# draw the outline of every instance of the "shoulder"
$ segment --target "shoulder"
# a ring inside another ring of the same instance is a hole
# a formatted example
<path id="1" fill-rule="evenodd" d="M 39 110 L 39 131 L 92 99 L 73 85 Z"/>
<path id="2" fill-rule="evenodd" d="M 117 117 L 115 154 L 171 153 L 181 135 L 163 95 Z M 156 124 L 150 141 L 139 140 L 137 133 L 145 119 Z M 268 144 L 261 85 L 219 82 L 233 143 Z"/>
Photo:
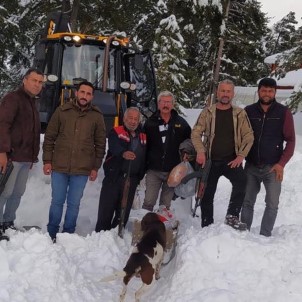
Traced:
<path id="1" fill-rule="evenodd" d="M 101 115 L 102 117 L 103 115 L 103 114 L 99 108 L 95 105 L 92 105 L 91 107 L 91 111 Z"/>
<path id="2" fill-rule="evenodd" d="M 55 110 L 57 111 L 66 111 L 72 109 L 73 109 L 73 105 L 71 101 L 64 104 L 65 105 L 60 106 Z"/>
<path id="3" fill-rule="evenodd" d="M 245 109 L 242 108 L 234 105 L 231 107 L 233 107 L 233 111 L 235 115 L 241 116 L 244 115 L 245 117 L 246 113 Z"/>
<path id="4" fill-rule="evenodd" d="M 1 103 L 10 102 L 19 102 L 22 98 L 26 96 L 26 95 L 21 88 L 19 89 L 8 93 L 2 98 Z"/>

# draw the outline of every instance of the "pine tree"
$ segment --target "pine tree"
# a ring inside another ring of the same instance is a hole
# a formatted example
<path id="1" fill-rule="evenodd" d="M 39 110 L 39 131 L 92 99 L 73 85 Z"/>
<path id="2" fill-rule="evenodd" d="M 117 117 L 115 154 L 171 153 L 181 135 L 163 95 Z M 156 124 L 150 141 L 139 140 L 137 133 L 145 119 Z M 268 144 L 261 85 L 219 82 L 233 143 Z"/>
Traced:
<path id="1" fill-rule="evenodd" d="M 157 69 L 157 75 L 158 85 L 160 90 L 169 90 L 175 95 L 178 103 L 186 107 L 190 106 L 190 99 L 182 90 L 183 86 L 186 81 L 184 74 L 187 67 L 187 61 L 185 60 L 186 52 L 185 53 L 186 48 L 184 44 L 184 40 L 181 34 L 177 19 L 174 14 L 169 15 L 168 3 L 161 1 L 162 6 L 161 7 L 163 18 L 160 22 L 155 34 L 155 40 L 153 46 L 154 58 L 154 62 Z"/>

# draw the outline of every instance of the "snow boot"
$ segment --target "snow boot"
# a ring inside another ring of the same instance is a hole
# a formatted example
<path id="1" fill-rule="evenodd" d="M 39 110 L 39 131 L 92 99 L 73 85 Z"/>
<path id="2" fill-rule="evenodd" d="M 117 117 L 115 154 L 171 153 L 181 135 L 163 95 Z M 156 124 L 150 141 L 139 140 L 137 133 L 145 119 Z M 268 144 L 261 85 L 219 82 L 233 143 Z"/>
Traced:
<path id="1" fill-rule="evenodd" d="M 9 241 L 9 237 L 3 234 L 2 227 L 2 223 L 0 226 L 1 227 L 0 230 L 0 241 L 5 240 Z"/>
<path id="2" fill-rule="evenodd" d="M 225 219 L 225 224 L 230 226 L 235 229 L 241 231 L 246 231 L 247 229 L 247 224 L 240 221 L 238 217 L 233 215 L 228 214 Z"/>

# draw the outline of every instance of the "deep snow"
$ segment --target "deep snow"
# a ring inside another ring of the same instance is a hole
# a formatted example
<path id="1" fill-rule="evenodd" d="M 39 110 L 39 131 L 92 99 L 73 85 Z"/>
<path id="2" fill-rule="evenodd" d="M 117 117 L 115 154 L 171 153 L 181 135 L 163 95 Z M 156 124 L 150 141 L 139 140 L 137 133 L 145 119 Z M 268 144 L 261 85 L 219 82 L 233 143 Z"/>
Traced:
<path id="1" fill-rule="evenodd" d="M 269 302 L 302 301 L 302 238 L 301 234 L 302 216 L 302 207 L 299 196 L 302 192 L 302 132 L 301 117 L 295 115 L 297 138 L 297 147 L 293 157 L 286 167 L 278 216 L 272 238 L 267 238 L 259 235 L 259 227 L 264 207 L 264 190 L 260 192 L 256 203 L 254 223 L 250 232 L 238 232 L 223 224 L 231 188 L 225 177 L 220 179 L 215 198 L 215 222 L 211 227 L 200 229 L 200 218 L 190 217 L 190 200 L 177 199 L 173 204 L 173 209 L 180 222 L 178 242 L 174 259 L 162 268 L 160 280 L 143 297 L 142 302 L 201 302 Z M 103 175 L 101 170 L 96 182 L 87 185 L 81 205 L 76 234 L 59 234 L 56 245 L 52 243 L 46 232 L 46 227 L 51 194 L 50 185 L 50 176 L 43 176 L 41 160 L 31 171 L 27 189 L 17 214 L 16 226 L 37 225 L 41 227 L 41 231 L 33 229 L 25 233 L 10 231 L 10 242 L 0 241 L 0 302 L 80 302 L 87 301 L 110 302 L 119 301 L 119 296 L 122 286 L 121 280 L 106 283 L 98 281 L 103 277 L 122 269 L 131 251 L 131 232 L 126 230 L 124 239 L 119 238 L 116 230 L 98 233 L 94 233 L 98 204 L 98 199 Z M 126 301 L 134 301 L 134 292 L 140 285 L 139 278 L 130 282 Z M 191 125 L 195 122 L 200 110 L 186 110 L 187 119 Z M 144 193 L 143 183 L 138 191 L 141 201 Z M 135 217 L 140 210 L 134 210 L 131 215 Z"/>

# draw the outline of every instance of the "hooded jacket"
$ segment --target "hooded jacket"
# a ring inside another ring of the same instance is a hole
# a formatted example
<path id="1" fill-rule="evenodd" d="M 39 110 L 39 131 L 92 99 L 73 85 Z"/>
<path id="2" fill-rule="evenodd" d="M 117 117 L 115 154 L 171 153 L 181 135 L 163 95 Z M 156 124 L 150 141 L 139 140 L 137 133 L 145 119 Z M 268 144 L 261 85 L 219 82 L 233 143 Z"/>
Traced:
<path id="1" fill-rule="evenodd" d="M 95 106 L 91 105 L 83 111 L 74 100 L 57 108 L 51 118 L 45 133 L 43 148 L 43 160 L 44 164 L 48 163 L 52 163 L 52 170 L 57 172 L 66 173 L 74 175 L 89 175 L 92 170 L 98 170 L 101 166 L 105 152 L 106 142 L 106 130 L 103 115 L 99 109 Z"/>
<path id="2" fill-rule="evenodd" d="M 213 105 L 202 110 L 192 131 L 191 139 L 197 153 L 203 152 L 207 153 L 210 158 L 211 155 L 212 145 L 215 134 L 216 112 L 216 104 Z M 250 150 L 254 140 L 253 131 L 246 113 L 245 110 L 233 105 L 232 104 L 233 112 L 234 138 L 235 146 L 235 152 L 237 156 L 239 155 L 243 157 L 247 157 L 249 150 Z"/>
<path id="3" fill-rule="evenodd" d="M 19 89 L 6 95 L 1 101 L 0 106 L 0 153 L 6 152 L 11 160 L 19 162 L 36 162 L 38 159 L 40 140 L 40 123 L 39 114 L 36 105 L 36 98 L 30 96 L 21 86 Z"/>

